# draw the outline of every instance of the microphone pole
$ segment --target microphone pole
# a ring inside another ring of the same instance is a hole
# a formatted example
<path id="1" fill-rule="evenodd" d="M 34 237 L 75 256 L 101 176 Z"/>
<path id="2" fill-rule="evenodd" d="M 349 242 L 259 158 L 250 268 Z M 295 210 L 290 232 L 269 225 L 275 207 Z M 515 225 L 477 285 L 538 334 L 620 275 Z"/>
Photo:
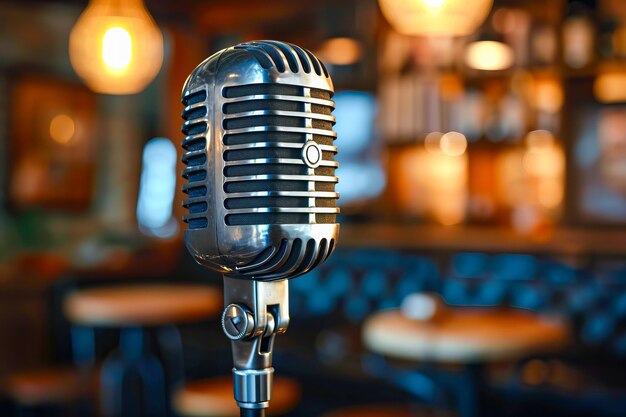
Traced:
<path id="1" fill-rule="evenodd" d="M 231 341 L 233 358 L 234 397 L 241 410 L 241 416 L 263 416 L 272 396 L 272 354 L 275 336 L 286 332 L 289 322 L 288 280 L 306 273 L 326 260 L 334 250 L 339 232 L 335 169 L 339 166 L 333 157 L 336 153 L 332 96 L 334 91 L 331 78 L 323 64 L 310 52 L 292 44 L 274 41 L 258 41 L 240 44 L 220 51 L 205 60 L 191 73 L 183 89 L 183 141 L 185 169 L 183 191 L 189 195 L 182 203 L 189 210 L 183 219 L 189 225 L 185 231 L 185 244 L 197 263 L 224 273 L 224 309 L 221 321 L 224 332 Z"/>

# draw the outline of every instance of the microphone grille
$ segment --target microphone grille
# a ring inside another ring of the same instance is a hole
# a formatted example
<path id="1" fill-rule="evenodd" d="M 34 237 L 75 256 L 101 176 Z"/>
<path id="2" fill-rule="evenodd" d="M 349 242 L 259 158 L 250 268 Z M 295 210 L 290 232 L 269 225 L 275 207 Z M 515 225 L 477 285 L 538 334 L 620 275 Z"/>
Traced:
<path id="1" fill-rule="evenodd" d="M 224 88 L 224 96 L 227 100 L 223 107 L 224 184 L 226 216 L 224 221 L 228 225 L 285 224 L 335 223 L 337 194 L 334 190 L 336 182 L 335 171 L 337 164 L 333 158 L 338 149 L 332 144 L 336 134 L 332 129 L 334 118 L 331 114 L 334 105 L 331 99 L 331 92 L 294 85 L 276 84 L 251 84 Z"/>
<path id="2" fill-rule="evenodd" d="M 277 71 L 282 73 L 288 70 L 295 74 L 301 71 L 308 74 L 313 72 L 319 76 L 330 77 L 328 72 L 323 63 L 319 60 L 309 51 L 292 44 L 275 41 L 256 41 L 237 45 L 233 49 L 240 49 L 248 51 L 252 53 L 260 64 L 266 69 L 274 67 Z"/>
<path id="3" fill-rule="evenodd" d="M 208 112 L 206 87 L 201 87 L 200 89 L 189 91 L 184 95 L 182 100 L 185 107 L 181 115 L 185 121 L 182 126 L 182 132 L 186 135 L 181 144 L 186 151 L 181 159 L 187 166 L 183 171 L 183 176 L 188 182 L 183 186 L 183 190 L 189 197 L 183 201 L 183 206 L 188 209 L 188 214 L 184 217 L 189 229 L 200 229 L 208 227 L 207 206 L 206 198 L 207 188 L 205 181 L 207 177 L 207 166 L 206 135 L 208 127 Z"/>
<path id="4" fill-rule="evenodd" d="M 186 181 L 182 190 L 189 195 L 182 203 L 188 210 L 183 219 L 189 224 L 185 236 L 186 244 L 200 263 L 230 274 L 261 280 L 291 278 L 304 273 L 323 262 L 334 250 L 339 229 L 336 219 L 338 213 L 335 169 L 336 139 L 332 82 L 326 68 L 312 53 L 294 45 L 273 41 L 256 41 L 242 44 L 220 51 L 200 64 L 189 77 L 183 92 L 183 162 L 188 166 L 182 171 Z"/>

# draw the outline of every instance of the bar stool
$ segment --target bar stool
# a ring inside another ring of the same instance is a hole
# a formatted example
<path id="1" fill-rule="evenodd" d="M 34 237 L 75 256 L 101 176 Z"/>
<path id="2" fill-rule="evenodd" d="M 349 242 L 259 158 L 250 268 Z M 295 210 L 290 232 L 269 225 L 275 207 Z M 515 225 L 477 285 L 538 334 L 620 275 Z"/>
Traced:
<path id="1" fill-rule="evenodd" d="M 176 391 L 173 397 L 174 410 L 182 416 L 189 417 L 239 417 L 239 410 L 233 397 L 233 385 L 231 376 L 218 377 L 186 383 L 183 387 Z M 297 405 L 301 396 L 301 388 L 295 380 L 282 377 L 275 377 L 273 385 L 273 396 L 269 410 L 269 415 L 277 416 L 284 415 L 293 410 Z"/>
<path id="2" fill-rule="evenodd" d="M 427 365 L 438 365 L 436 372 L 444 372 L 444 368 L 462 364 L 459 378 L 451 378 L 457 395 L 459 411 L 462 417 L 479 416 L 481 385 L 485 380 L 484 365 L 499 362 L 520 360 L 527 356 L 557 351 L 565 347 L 570 339 L 569 331 L 561 321 L 544 317 L 526 310 L 493 308 L 448 308 L 436 295 L 412 294 L 405 299 L 401 308 L 378 312 L 368 318 L 364 324 L 362 336 L 365 346 L 373 352 L 390 358 L 416 362 Z M 407 376 L 398 374 L 398 382 Z"/>
<path id="3" fill-rule="evenodd" d="M 102 365 L 100 379 L 101 410 L 104 416 L 113 417 L 144 414 L 155 417 L 168 415 L 170 388 L 183 380 L 182 345 L 178 331 L 174 325 L 186 322 L 198 321 L 215 315 L 221 310 L 223 302 L 219 291 L 211 287 L 196 285 L 150 284 L 107 287 L 75 291 L 64 300 L 64 311 L 72 325 L 72 344 L 74 357 L 77 365 L 84 367 L 93 365 L 95 357 L 95 344 L 94 329 L 99 328 L 118 328 L 120 332 L 118 348 L 109 354 Z M 164 352 L 164 363 L 150 350 L 148 333 L 156 333 L 160 350 Z"/>

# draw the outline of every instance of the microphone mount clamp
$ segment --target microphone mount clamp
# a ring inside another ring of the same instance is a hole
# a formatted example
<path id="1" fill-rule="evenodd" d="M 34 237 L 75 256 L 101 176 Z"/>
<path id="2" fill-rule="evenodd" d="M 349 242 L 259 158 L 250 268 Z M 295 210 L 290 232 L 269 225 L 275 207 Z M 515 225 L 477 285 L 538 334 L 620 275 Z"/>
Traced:
<path id="1" fill-rule="evenodd" d="M 286 332 L 289 322 L 288 280 L 262 281 L 224 276 L 224 296 L 225 308 L 222 314 L 222 327 L 225 334 L 231 341 L 233 358 L 234 396 L 239 407 L 251 409 L 267 408 L 272 395 L 272 380 L 273 376 L 272 355 L 275 336 Z"/>

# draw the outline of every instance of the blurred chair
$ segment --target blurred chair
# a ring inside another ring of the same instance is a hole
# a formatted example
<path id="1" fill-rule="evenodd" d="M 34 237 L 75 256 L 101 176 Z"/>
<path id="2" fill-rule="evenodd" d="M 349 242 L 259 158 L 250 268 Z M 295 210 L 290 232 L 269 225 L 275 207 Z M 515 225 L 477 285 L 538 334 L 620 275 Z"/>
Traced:
<path id="1" fill-rule="evenodd" d="M 428 257 L 385 250 L 337 250 L 329 260 L 316 269 L 290 282 L 292 315 L 300 317 L 311 317 L 329 315 L 337 312 L 336 316 L 345 317 L 349 323 L 359 323 L 372 311 L 383 308 L 398 307 L 406 294 L 418 291 L 432 291 L 436 289 L 439 272 L 436 263 Z"/>
<path id="2" fill-rule="evenodd" d="M 185 384 L 174 393 L 173 398 L 174 410 L 180 415 L 186 417 L 239 417 L 239 410 L 233 397 L 233 384 L 231 375 L 190 382 Z M 274 378 L 273 397 L 270 403 L 269 416 L 284 416 L 296 407 L 301 397 L 301 389 L 298 383 L 294 380 L 282 377 Z"/>
<path id="3" fill-rule="evenodd" d="M 109 354 L 102 365 L 101 374 L 101 407 L 104 416 L 148 415 L 153 417 L 169 415 L 169 401 L 171 389 L 183 380 L 183 362 L 182 343 L 175 324 L 202 320 L 215 315 L 220 311 L 223 303 L 220 292 L 204 285 L 145 284 L 141 285 L 107 286 L 75 291 L 64 300 L 64 311 L 72 325 L 72 346 L 76 363 L 83 367 L 92 366 L 95 360 L 95 348 L 94 329 L 99 328 L 119 328 L 119 347 Z M 151 336 L 155 336 L 164 360 L 160 360 L 153 351 Z"/>

